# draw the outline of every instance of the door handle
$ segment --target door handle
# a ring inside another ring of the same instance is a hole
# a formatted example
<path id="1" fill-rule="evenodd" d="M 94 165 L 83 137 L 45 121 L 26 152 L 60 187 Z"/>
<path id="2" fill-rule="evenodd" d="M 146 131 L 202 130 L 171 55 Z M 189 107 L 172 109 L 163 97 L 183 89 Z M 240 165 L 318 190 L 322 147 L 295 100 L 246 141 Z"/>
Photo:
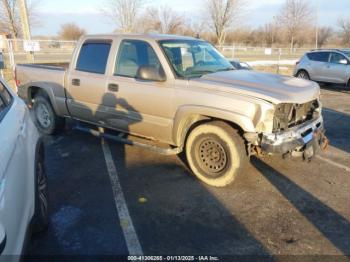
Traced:
<path id="1" fill-rule="evenodd" d="M 109 84 L 108 86 L 108 90 L 114 92 L 118 92 L 119 90 L 119 85 L 117 84 Z"/>
<path id="2" fill-rule="evenodd" d="M 26 129 L 26 125 L 24 122 L 20 128 L 20 133 L 23 137 L 25 135 Z"/>
<path id="3" fill-rule="evenodd" d="M 72 79 L 72 85 L 76 86 L 80 86 L 80 79 Z"/>

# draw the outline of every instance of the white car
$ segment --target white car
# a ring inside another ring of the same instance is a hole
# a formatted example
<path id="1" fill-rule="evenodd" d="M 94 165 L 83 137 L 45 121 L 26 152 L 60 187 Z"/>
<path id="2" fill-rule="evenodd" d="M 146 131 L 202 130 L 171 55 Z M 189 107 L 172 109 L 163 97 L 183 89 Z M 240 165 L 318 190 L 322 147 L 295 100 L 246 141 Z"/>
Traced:
<path id="1" fill-rule="evenodd" d="M 0 255 L 15 255 L 17 256 L 6 257 L 10 260 L 17 260 L 23 252 L 26 240 L 32 231 L 41 231 L 47 227 L 48 221 L 48 211 L 47 182 L 44 164 L 44 147 L 37 129 L 31 120 L 30 113 L 23 101 L 15 95 L 0 77 Z"/>

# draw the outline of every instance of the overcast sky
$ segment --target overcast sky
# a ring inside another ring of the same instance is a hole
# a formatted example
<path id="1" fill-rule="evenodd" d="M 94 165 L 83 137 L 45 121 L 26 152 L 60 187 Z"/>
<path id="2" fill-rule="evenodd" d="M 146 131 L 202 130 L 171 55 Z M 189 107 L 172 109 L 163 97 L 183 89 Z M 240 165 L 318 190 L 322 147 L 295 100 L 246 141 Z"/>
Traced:
<path id="1" fill-rule="evenodd" d="M 55 35 L 59 31 L 61 23 L 73 22 L 86 29 L 88 33 L 110 33 L 116 28 L 111 24 L 100 13 L 100 8 L 104 0 L 40 0 L 40 14 L 41 26 L 32 29 L 33 35 Z M 270 21 L 278 12 L 285 0 L 248 0 L 248 5 L 244 20 L 244 25 L 254 27 L 258 26 Z M 336 23 L 339 17 L 350 17 L 350 0 L 309 0 L 310 3 L 314 8 L 316 14 L 317 1 L 319 6 L 319 15 L 320 19 L 319 23 L 322 25 L 336 26 Z M 202 17 L 201 13 L 203 9 L 204 0 L 147 0 L 147 5 L 166 5 L 181 13 L 189 15 L 191 17 Z"/>

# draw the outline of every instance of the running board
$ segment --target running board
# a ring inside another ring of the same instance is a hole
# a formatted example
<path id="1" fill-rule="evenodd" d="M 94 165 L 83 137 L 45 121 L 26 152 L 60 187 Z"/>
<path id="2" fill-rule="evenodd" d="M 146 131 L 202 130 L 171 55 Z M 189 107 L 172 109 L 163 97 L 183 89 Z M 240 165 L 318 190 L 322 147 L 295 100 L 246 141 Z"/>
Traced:
<path id="1" fill-rule="evenodd" d="M 75 129 L 86 133 L 88 133 L 96 137 L 103 138 L 132 146 L 135 146 L 140 147 L 153 152 L 163 155 L 167 155 L 167 156 L 180 154 L 183 151 L 182 148 L 172 148 L 174 149 L 168 148 L 162 148 L 152 145 L 142 143 L 123 138 L 122 137 L 104 133 L 98 131 L 93 129 L 87 128 L 81 126 L 77 126 L 73 128 Z"/>

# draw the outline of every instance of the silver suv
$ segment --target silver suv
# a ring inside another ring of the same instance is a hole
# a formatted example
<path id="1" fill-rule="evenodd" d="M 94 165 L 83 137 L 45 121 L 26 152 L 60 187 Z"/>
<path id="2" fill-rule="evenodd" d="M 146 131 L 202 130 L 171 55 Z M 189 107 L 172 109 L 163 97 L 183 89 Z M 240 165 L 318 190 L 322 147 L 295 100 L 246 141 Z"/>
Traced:
<path id="1" fill-rule="evenodd" d="M 308 79 L 319 82 L 323 82 L 341 84 L 345 84 L 350 88 L 350 49 L 333 49 L 329 50 L 316 50 L 306 53 L 297 64 L 295 69 L 294 76 L 301 78 Z"/>

